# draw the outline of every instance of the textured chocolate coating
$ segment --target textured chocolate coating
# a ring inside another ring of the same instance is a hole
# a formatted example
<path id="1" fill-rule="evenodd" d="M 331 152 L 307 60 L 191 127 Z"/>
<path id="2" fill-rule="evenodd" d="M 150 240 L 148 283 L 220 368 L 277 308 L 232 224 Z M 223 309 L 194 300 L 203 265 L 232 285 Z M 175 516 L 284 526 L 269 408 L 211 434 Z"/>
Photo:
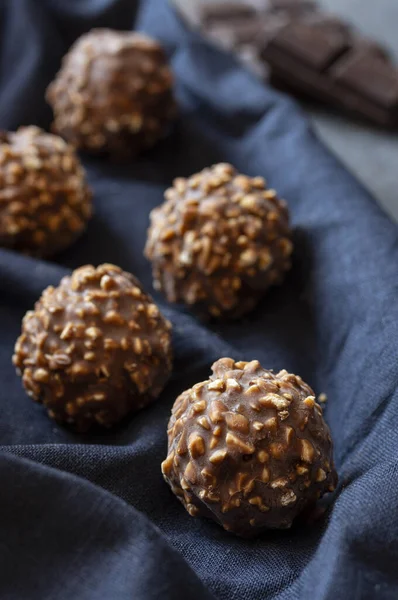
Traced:
<path id="1" fill-rule="evenodd" d="M 160 394 L 170 374 L 172 365 L 170 323 L 160 314 L 159 310 L 134 276 L 113 265 L 104 264 L 96 268 L 90 265 L 75 270 L 70 277 L 64 277 L 57 288 L 49 287 L 44 291 L 34 310 L 27 313 L 23 319 L 22 333 L 16 343 L 13 361 L 22 377 L 27 393 L 35 400 L 44 403 L 50 416 L 59 421 L 72 424 L 79 430 L 85 430 L 95 423 L 109 427 L 123 418 L 126 414 L 144 407 Z"/>
<path id="2" fill-rule="evenodd" d="M 275 374 L 262 368 L 257 360 L 246 363 L 223 357 L 212 366 L 213 374 L 209 380 L 199 383 L 181 394 L 174 403 L 168 430 L 168 456 L 162 464 L 163 475 L 190 515 L 213 519 L 227 530 L 245 537 L 257 535 L 268 528 L 288 528 L 299 513 L 327 492 L 334 490 L 337 480 L 333 462 L 330 432 L 322 417 L 322 409 L 315 401 L 314 392 L 301 378 L 283 371 Z"/>
<path id="3" fill-rule="evenodd" d="M 84 229 L 92 211 L 90 188 L 86 184 L 85 174 L 73 149 L 57 136 L 48 134 L 36 127 L 20 127 L 16 132 L 0 132 L 0 246 L 37 256 L 49 256 L 70 245 Z"/>
<path id="4" fill-rule="evenodd" d="M 281 282 L 291 265 L 290 258 L 292 246 L 286 203 L 278 198 L 275 190 L 267 189 L 264 179 L 260 177 L 251 178 L 237 173 L 230 164 L 218 164 L 188 178 L 178 178 L 165 194 L 166 201 L 151 212 L 151 221 L 145 253 L 152 262 L 154 287 L 163 291 L 170 302 L 183 301 L 199 312 L 216 317 L 236 318 L 252 309 L 270 286 Z"/>
<path id="5" fill-rule="evenodd" d="M 157 42 L 148 37 L 138 33 L 114 31 L 109 29 L 94 29 L 77 40 L 63 60 L 61 69 L 47 91 L 47 100 L 53 106 L 54 118 L 53 129 L 78 148 L 95 153 L 107 153 L 118 156 L 134 155 L 151 146 L 165 133 L 175 116 L 176 108 L 172 90 L 173 78 L 162 48 Z"/>

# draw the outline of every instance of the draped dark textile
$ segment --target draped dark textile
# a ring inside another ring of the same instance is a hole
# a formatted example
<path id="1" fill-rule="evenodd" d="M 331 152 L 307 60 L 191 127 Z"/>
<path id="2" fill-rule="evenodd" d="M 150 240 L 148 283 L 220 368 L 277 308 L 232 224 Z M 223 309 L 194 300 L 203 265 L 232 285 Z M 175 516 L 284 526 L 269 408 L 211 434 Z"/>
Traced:
<path id="1" fill-rule="evenodd" d="M 95 196 L 95 215 L 82 239 L 52 260 L 36 260 L 0 249 L 0 598 L 7 600 L 167 600 L 185 598 L 190 600 L 335 599 L 397 599 L 398 529 L 398 331 L 397 305 L 398 245 L 397 229 L 360 185 L 317 140 L 304 116 L 290 100 L 264 87 L 231 58 L 211 48 L 186 31 L 166 3 L 160 0 L 145 1 L 138 16 L 134 0 L 1 0 L 0 5 L 0 127 L 12 129 L 30 123 L 49 128 L 51 114 L 43 95 L 72 39 L 94 26 L 141 29 L 163 41 L 172 60 L 181 115 L 173 133 L 145 156 L 120 167 L 100 159 L 83 158 Z M 23 313 L 31 308 L 45 286 L 57 283 L 70 269 L 89 263 L 112 262 L 137 275 L 152 294 L 150 267 L 142 255 L 150 210 L 162 202 L 163 192 L 175 176 L 186 176 L 216 161 L 228 161 L 248 175 L 262 175 L 289 202 L 295 233 L 294 266 L 284 285 L 270 292 L 252 314 L 237 323 L 202 325 L 186 311 L 176 309 L 154 294 L 163 312 L 173 321 L 175 362 L 172 379 L 158 401 L 114 430 L 80 436 L 54 424 L 26 395 L 10 361 Z M 190 518 L 161 478 L 160 464 L 166 453 L 166 425 L 172 404 L 178 393 L 208 376 L 211 363 L 221 356 L 259 360 L 264 367 L 294 371 L 329 398 L 324 412 L 335 440 L 335 458 L 340 480 L 332 508 L 322 519 L 250 541 L 235 538 L 211 522 Z"/>

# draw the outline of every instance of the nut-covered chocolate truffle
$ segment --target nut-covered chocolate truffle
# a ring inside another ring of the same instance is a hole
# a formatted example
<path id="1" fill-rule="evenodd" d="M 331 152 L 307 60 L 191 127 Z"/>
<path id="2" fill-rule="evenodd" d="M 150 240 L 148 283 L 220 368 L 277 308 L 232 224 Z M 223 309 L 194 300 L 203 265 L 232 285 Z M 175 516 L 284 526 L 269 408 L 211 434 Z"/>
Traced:
<path id="1" fill-rule="evenodd" d="M 172 90 L 173 78 L 163 49 L 157 42 L 148 37 L 138 33 L 114 31 L 109 29 L 95 29 L 79 38 L 65 57 L 61 69 L 46 93 L 54 112 L 53 129 L 78 148 L 95 153 L 101 152 L 118 156 L 134 155 L 151 146 L 164 135 L 175 116 L 176 108 Z"/>
<path id="2" fill-rule="evenodd" d="M 17 341 L 13 361 L 29 395 L 46 406 L 49 415 L 58 421 L 73 424 L 78 430 L 84 430 L 95 424 L 110 426 L 119 421 L 127 414 L 145 406 L 160 394 L 170 374 L 172 362 L 170 325 L 134 276 L 113 265 L 104 264 L 96 268 L 90 265 L 75 270 L 70 277 L 64 277 L 57 288 L 47 287 L 34 309 L 25 315 L 21 335 Z"/>
<path id="3" fill-rule="evenodd" d="M 169 443 L 167 459 L 162 463 L 163 475 L 190 515 L 207 517 L 216 521 L 227 530 L 245 537 L 257 535 L 267 528 L 288 528 L 298 514 L 328 491 L 333 491 L 337 480 L 332 457 L 332 443 L 329 430 L 322 416 L 322 410 L 315 400 L 314 391 L 300 378 L 284 370 L 276 374 L 262 368 L 257 360 L 249 362 L 236 362 L 229 358 L 222 358 L 212 366 L 213 374 L 209 380 L 197 384 L 178 397 L 173 407 L 168 432 Z"/>
<path id="4" fill-rule="evenodd" d="M 204 316 L 236 318 L 252 309 L 266 290 L 272 285 L 281 282 L 290 265 L 292 246 L 286 203 L 278 198 L 275 190 L 267 189 L 264 179 L 260 177 L 251 178 L 237 173 L 230 164 L 218 164 L 186 179 L 179 177 L 165 194 L 166 201 L 151 212 L 151 225 L 148 232 L 146 255 L 152 262 L 154 287 L 163 291 L 170 302 L 185 302 Z"/>
<path id="5" fill-rule="evenodd" d="M 38 256 L 46 256 L 51 255 L 71 244 L 84 229 L 91 214 L 91 192 L 87 185 L 84 172 L 72 148 L 57 136 L 48 134 L 36 127 L 22 127 L 15 132 L 0 132 L 0 246 Z"/>

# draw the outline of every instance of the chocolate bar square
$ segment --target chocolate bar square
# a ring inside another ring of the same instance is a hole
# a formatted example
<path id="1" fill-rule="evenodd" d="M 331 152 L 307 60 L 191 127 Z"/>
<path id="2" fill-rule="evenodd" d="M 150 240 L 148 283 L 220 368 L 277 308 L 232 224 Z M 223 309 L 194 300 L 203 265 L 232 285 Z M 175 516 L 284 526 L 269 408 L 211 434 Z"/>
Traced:
<path id="1" fill-rule="evenodd" d="M 292 56 L 300 63 L 304 64 L 316 71 L 320 72 L 326 68 L 349 47 L 349 41 L 344 32 L 333 29 L 297 21 L 287 24 L 269 43 L 269 50 L 275 47 Z"/>
<path id="2" fill-rule="evenodd" d="M 335 82 L 342 87 L 356 93 L 381 106 L 388 108 L 398 107 L 398 73 L 394 68 L 369 48 L 365 49 L 354 49 L 337 62 L 330 70 L 330 73 Z"/>

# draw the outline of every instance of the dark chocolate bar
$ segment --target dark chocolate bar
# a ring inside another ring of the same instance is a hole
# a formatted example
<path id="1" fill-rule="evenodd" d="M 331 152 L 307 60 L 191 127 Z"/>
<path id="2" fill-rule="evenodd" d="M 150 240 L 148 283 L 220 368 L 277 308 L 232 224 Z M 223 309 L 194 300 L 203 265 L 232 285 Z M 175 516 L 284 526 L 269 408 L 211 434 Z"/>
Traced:
<path id="1" fill-rule="evenodd" d="M 201 15 L 201 21 L 204 25 L 217 22 L 229 23 L 259 14 L 282 12 L 288 13 L 292 16 L 297 16 L 310 11 L 312 12 L 316 10 L 316 3 L 312 0 L 251 0 L 251 2 L 228 1 L 218 2 L 213 2 L 202 6 L 200 11 Z"/>
<path id="2" fill-rule="evenodd" d="M 266 0 L 257 0 L 257 3 L 259 11 L 274 12 L 282 11 L 289 14 L 290 16 L 295 17 L 301 16 L 306 13 L 316 11 L 316 2 L 313 0 Z"/>
<path id="3" fill-rule="evenodd" d="M 350 108 L 372 119 L 378 120 L 382 125 L 398 125 L 398 73 L 382 58 L 374 53 L 373 49 L 364 47 L 354 49 L 335 64 L 330 70 L 330 75 L 335 84 L 334 93 L 350 102 Z"/>
<path id="4" fill-rule="evenodd" d="M 270 7 L 276 9 L 280 9 L 292 11 L 293 10 L 304 10 L 306 9 L 315 10 L 316 6 L 315 0 L 264 0 L 256 0 L 260 10 L 263 5 L 263 8 L 267 9 Z"/>
<path id="5" fill-rule="evenodd" d="M 387 59 L 377 46 L 363 43 L 360 38 L 352 35 L 348 36 L 343 32 L 328 30 L 319 25 L 296 22 L 292 22 L 283 28 L 271 39 L 267 39 L 261 53 L 262 58 L 268 63 L 273 79 L 277 78 L 289 90 L 305 94 L 351 112 L 382 126 L 393 127 L 398 126 L 398 71 Z"/>
<path id="6" fill-rule="evenodd" d="M 254 6 L 240 2 L 214 2 L 216 3 L 206 4 L 201 7 L 200 16 L 202 26 L 206 27 L 210 25 L 221 24 L 226 25 L 249 18 L 256 18 L 257 12 Z"/>
<path id="7" fill-rule="evenodd" d="M 344 21 L 334 16 L 321 12 L 313 0 L 251 0 L 251 4 L 235 2 L 225 2 L 208 5 L 202 9 L 202 30 L 216 43 L 235 52 L 258 73 L 266 74 L 269 80 L 286 91 L 322 101 L 383 126 L 394 127 L 398 126 L 398 70 L 392 63 L 387 52 L 376 42 L 362 38 Z"/>
<path id="8" fill-rule="evenodd" d="M 316 26 L 299 21 L 295 21 L 283 27 L 265 47 L 262 54 L 267 61 L 267 54 L 274 49 L 287 55 L 287 60 L 291 59 L 317 72 L 324 70 L 337 58 L 349 48 L 349 38 L 343 33 L 332 31 L 321 26 Z"/>

